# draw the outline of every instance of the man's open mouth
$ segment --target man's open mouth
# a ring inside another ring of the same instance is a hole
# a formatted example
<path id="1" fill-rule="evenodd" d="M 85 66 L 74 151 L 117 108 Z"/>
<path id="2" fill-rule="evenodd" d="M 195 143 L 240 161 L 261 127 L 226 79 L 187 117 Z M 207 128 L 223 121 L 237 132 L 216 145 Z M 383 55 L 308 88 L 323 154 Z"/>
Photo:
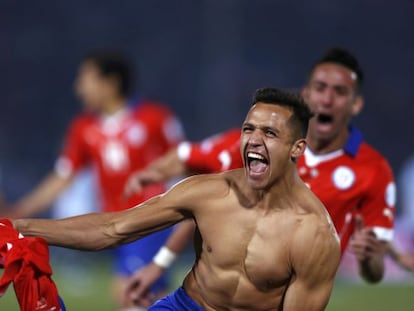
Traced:
<path id="1" fill-rule="evenodd" d="M 247 152 L 247 162 L 250 172 L 254 173 L 255 174 L 261 174 L 265 172 L 269 164 L 269 163 L 265 156 L 255 152 Z"/>
<path id="2" fill-rule="evenodd" d="M 332 115 L 324 114 L 318 114 L 317 117 L 317 121 L 320 123 L 324 124 L 328 124 L 333 122 L 333 117 Z"/>

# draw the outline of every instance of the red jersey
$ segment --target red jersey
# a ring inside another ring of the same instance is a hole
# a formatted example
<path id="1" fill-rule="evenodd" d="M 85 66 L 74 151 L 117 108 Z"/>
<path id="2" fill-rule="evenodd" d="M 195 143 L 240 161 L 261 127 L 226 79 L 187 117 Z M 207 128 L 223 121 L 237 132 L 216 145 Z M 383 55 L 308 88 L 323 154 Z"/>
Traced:
<path id="1" fill-rule="evenodd" d="M 240 129 L 232 129 L 221 134 L 215 135 L 204 140 L 200 143 L 195 143 L 183 142 L 177 147 L 178 157 L 193 171 L 199 173 L 206 173 L 221 172 L 232 169 L 243 167 L 242 159 L 240 155 Z"/>
<path id="2" fill-rule="evenodd" d="M 85 113 L 74 119 L 70 126 L 67 134 L 66 141 L 63 151 L 56 164 L 56 172 L 63 177 L 68 177 L 85 165 L 92 164 L 97 171 L 102 201 L 102 207 L 104 211 L 114 211 L 128 208 L 164 191 L 164 186 L 160 184 L 152 185 L 144 188 L 142 194 L 134 195 L 127 199 L 122 197 L 126 181 L 131 173 L 145 167 L 155 159 L 159 157 L 182 140 L 183 136 L 180 124 L 170 110 L 166 107 L 154 102 L 143 101 L 133 108 L 125 108 L 110 116 L 98 116 Z"/>
<path id="3" fill-rule="evenodd" d="M 301 178 L 324 204 L 330 214 L 341 240 L 341 249 L 345 250 L 354 229 L 354 218 L 356 214 L 361 214 L 365 226 L 373 228 L 378 239 L 389 241 L 393 239 L 394 209 L 396 201 L 396 188 L 392 171 L 386 159 L 363 140 L 359 131 L 355 128 L 351 128 L 348 140 L 343 149 L 324 155 L 315 155 L 308 149 L 298 162 L 298 171 Z"/>
<path id="4" fill-rule="evenodd" d="M 354 229 L 354 217 L 358 212 L 362 215 L 365 226 L 373 227 L 374 231 L 379 239 L 388 241 L 392 239 L 393 230 L 394 207 L 396 199 L 394 178 L 390 167 L 385 158 L 363 141 L 362 136 L 357 129 L 351 128 L 348 140 L 344 148 L 327 155 L 313 155 L 310 150 L 306 151 L 304 156 L 299 159 L 298 164 L 299 175 L 315 194 L 324 204 L 330 215 L 341 239 L 342 250 L 345 250 Z M 199 144 L 182 143 L 178 149 L 178 155 L 192 170 L 206 172 L 218 172 L 230 169 L 239 168 L 243 166 L 239 145 L 240 130 L 232 130 L 208 139 Z"/>

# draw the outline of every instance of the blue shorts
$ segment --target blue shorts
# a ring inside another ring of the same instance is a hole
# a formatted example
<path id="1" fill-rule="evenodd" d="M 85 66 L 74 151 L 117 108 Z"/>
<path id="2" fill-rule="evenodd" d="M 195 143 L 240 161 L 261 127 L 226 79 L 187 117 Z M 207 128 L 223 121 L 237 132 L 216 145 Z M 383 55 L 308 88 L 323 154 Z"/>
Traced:
<path id="1" fill-rule="evenodd" d="M 58 298 L 60 306 L 60 311 L 66 311 L 66 308 L 62 298 L 59 296 L 58 297 Z"/>
<path id="2" fill-rule="evenodd" d="M 180 287 L 172 293 L 154 303 L 148 310 L 149 311 L 203 311 L 204 309 L 193 300 L 185 291 L 183 287 Z"/>
<path id="3" fill-rule="evenodd" d="M 172 231 L 172 227 L 150 235 L 140 240 L 127 244 L 121 246 L 114 249 L 114 258 L 115 256 L 114 268 L 116 275 L 121 276 L 129 277 L 137 270 L 143 267 L 152 261 L 153 258 L 158 251 L 165 243 Z M 167 289 L 168 284 L 165 276 L 162 276 L 151 288 L 152 291 L 156 292 Z"/>

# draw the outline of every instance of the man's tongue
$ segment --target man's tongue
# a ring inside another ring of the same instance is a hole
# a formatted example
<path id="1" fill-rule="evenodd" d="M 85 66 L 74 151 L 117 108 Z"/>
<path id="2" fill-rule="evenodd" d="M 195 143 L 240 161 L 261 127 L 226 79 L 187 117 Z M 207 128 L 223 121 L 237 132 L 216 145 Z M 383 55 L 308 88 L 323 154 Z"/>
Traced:
<path id="1" fill-rule="evenodd" d="M 251 160 L 249 167 L 250 165 L 250 170 L 254 173 L 264 173 L 268 165 L 258 160 L 253 160 L 252 162 Z"/>

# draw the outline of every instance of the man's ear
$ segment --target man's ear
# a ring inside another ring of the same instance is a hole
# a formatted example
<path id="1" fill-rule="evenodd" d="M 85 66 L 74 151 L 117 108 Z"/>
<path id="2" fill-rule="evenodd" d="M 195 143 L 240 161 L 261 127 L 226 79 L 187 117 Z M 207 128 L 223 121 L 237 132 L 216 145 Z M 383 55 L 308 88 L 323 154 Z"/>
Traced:
<path id="1" fill-rule="evenodd" d="M 302 138 L 303 139 L 300 139 L 296 140 L 291 149 L 291 158 L 293 159 L 297 159 L 301 156 L 302 156 L 305 150 L 307 145 L 306 140 Z"/>
<path id="2" fill-rule="evenodd" d="M 301 91 L 301 96 L 304 101 L 307 102 L 307 99 L 309 95 L 309 90 L 307 86 L 304 86 Z"/>
<path id="3" fill-rule="evenodd" d="M 357 95 L 354 101 L 352 108 L 352 115 L 355 116 L 359 114 L 362 109 L 364 105 L 364 100 L 362 96 L 361 95 Z"/>

